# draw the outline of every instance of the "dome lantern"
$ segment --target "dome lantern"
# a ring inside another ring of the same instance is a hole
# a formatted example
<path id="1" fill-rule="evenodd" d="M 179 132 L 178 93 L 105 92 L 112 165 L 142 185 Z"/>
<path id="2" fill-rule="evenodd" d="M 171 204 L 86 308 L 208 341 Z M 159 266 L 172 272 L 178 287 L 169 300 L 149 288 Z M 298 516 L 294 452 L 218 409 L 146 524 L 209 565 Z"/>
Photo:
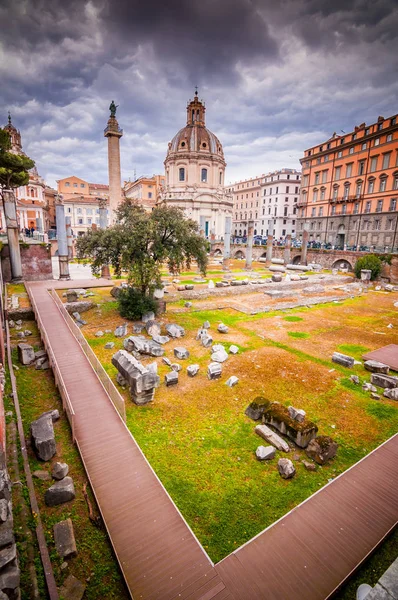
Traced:
<path id="1" fill-rule="evenodd" d="M 197 88 L 196 87 L 194 99 L 189 102 L 187 106 L 187 126 L 199 125 L 205 127 L 205 106 L 203 102 L 199 100 Z"/>

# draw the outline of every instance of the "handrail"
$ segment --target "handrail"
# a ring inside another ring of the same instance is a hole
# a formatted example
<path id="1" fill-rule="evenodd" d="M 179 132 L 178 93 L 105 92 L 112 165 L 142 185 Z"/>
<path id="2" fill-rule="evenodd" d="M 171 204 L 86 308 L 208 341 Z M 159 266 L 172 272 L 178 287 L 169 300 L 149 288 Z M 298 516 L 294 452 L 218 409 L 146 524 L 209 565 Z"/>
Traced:
<path id="1" fill-rule="evenodd" d="M 48 355 L 50 365 L 53 367 L 55 381 L 62 399 L 63 408 L 67 415 L 71 427 L 73 443 L 75 440 L 75 425 L 74 421 L 75 413 L 65 384 L 53 350 L 45 329 L 35 301 L 28 287 L 28 293 L 30 300 L 39 328 L 46 351 Z"/>
<path id="2" fill-rule="evenodd" d="M 89 345 L 83 334 L 70 315 L 56 292 L 56 291 L 53 287 L 50 292 L 55 303 L 56 304 L 65 320 L 68 327 L 81 346 L 87 358 L 98 377 L 107 395 L 124 422 L 126 421 L 125 401 L 118 391 L 95 354 Z"/>

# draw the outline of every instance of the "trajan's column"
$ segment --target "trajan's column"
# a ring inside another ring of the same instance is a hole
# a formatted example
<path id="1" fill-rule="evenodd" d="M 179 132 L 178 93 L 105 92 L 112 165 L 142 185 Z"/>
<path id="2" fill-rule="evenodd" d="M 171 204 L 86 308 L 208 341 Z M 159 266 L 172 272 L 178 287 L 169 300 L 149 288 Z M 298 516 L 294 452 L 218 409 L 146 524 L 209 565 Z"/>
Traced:
<path id="1" fill-rule="evenodd" d="M 109 184 L 109 211 L 110 223 L 115 222 L 115 211 L 122 200 L 121 179 L 120 154 L 120 145 L 119 141 L 123 134 L 123 130 L 119 126 L 116 116 L 117 106 L 112 99 L 109 109 L 111 114 L 104 132 L 104 136 L 108 138 L 108 162 Z"/>

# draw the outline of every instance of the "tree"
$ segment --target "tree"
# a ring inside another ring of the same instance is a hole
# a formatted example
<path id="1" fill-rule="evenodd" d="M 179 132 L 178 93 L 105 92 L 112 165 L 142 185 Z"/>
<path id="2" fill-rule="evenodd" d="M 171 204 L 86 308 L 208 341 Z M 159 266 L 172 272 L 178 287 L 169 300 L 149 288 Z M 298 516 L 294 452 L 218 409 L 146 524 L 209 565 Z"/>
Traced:
<path id="1" fill-rule="evenodd" d="M 118 208 L 116 224 L 104 230 L 89 231 L 78 239 L 76 245 L 78 258 L 91 258 L 93 274 L 99 274 L 103 264 L 111 264 L 119 277 L 122 270 L 127 271 L 129 284 L 139 288 L 144 295 L 152 294 L 154 289 L 161 285 L 161 266 L 165 263 L 172 274 L 178 274 L 184 267 L 190 268 L 192 260 L 196 260 L 201 273 L 205 275 L 207 263 L 206 240 L 199 235 L 197 223 L 185 217 L 182 210 L 172 207 L 156 207 L 152 212 L 148 213 L 127 198 Z"/>
<path id="2" fill-rule="evenodd" d="M 28 184 L 29 180 L 29 170 L 33 168 L 35 164 L 33 160 L 32 160 L 24 154 L 15 154 L 9 151 L 11 147 L 10 137 L 7 131 L 0 128 L 0 189 L 13 189 Z"/>
<path id="3" fill-rule="evenodd" d="M 361 279 L 361 270 L 371 270 L 371 281 L 377 278 L 381 272 L 382 268 L 382 261 L 376 255 L 371 254 L 359 258 L 354 268 L 355 274 L 357 278 Z"/>

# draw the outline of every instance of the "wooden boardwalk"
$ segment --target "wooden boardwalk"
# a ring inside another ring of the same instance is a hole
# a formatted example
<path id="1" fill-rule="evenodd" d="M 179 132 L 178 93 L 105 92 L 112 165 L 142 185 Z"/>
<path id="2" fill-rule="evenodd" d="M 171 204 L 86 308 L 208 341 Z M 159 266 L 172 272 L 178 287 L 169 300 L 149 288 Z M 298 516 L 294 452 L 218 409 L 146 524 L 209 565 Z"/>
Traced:
<path id="1" fill-rule="evenodd" d="M 330 597 L 335 590 L 398 523 L 398 434 L 269 528 L 214 566 L 172 501 L 108 398 L 98 378 L 46 288 L 73 287 L 73 282 L 36 282 L 26 286 L 40 316 L 42 332 L 49 341 L 74 411 L 74 428 L 75 438 L 110 538 L 130 592 L 134 600 L 323 600 Z M 78 288 L 109 285 L 109 281 L 74 281 Z"/>

